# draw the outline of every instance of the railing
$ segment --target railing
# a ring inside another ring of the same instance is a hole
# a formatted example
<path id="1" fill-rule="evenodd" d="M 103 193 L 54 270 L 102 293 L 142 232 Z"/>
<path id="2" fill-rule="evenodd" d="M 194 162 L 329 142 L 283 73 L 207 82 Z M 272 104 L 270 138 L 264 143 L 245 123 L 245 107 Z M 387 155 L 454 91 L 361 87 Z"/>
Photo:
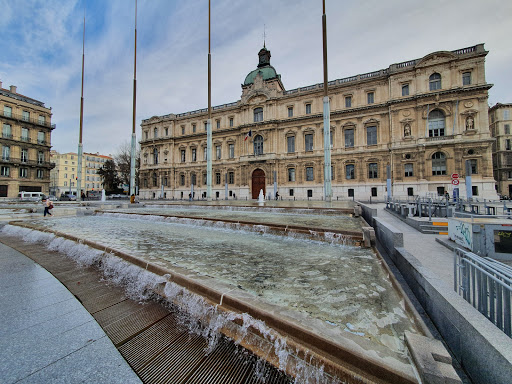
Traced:
<path id="1" fill-rule="evenodd" d="M 459 249 L 455 249 L 454 268 L 454 290 L 475 308 L 485 316 L 508 336 L 512 337 L 511 330 L 512 318 L 511 314 L 512 272 L 512 268 L 497 261 L 487 258 L 483 258 L 473 253 Z"/>
<path id="2" fill-rule="evenodd" d="M 476 51 L 476 46 L 471 46 L 473 47 L 469 47 L 452 51 L 452 53 L 459 55 L 474 52 Z"/>
<path id="3" fill-rule="evenodd" d="M 440 136 L 426 137 L 425 140 L 431 142 L 429 141 L 434 141 L 449 140 L 454 139 L 454 136 L 450 136 L 452 135 L 448 136 Z"/>
<path id="4" fill-rule="evenodd" d="M 0 109 L 0 116 L 11 118 L 21 121 L 30 122 L 30 123 L 54 129 L 56 128 L 56 124 L 51 124 L 45 120 L 44 121 L 40 120 L 39 121 L 39 117 L 35 118 L 26 118 L 28 117 L 22 115 L 4 111 L 4 110 Z"/>

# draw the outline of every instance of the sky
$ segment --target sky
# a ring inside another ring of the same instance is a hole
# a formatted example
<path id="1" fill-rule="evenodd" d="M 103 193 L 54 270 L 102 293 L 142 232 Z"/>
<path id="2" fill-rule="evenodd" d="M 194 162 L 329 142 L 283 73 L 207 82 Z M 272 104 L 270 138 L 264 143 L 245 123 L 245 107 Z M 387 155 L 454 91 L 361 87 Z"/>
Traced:
<path id="1" fill-rule="evenodd" d="M 135 0 L 0 0 L 0 79 L 3 89 L 15 84 L 19 93 L 43 102 L 53 110 L 52 122 L 57 127 L 52 133 L 52 149 L 62 152 L 77 152 L 79 135 L 84 14 L 85 9 L 85 50 L 83 148 L 84 152 L 114 155 L 131 140 L 134 66 Z M 489 105 L 512 102 L 512 51 L 510 23 L 512 12 L 512 0 L 360 0 L 326 0 L 329 81 L 387 68 L 392 64 L 419 58 L 436 51 L 450 51 L 483 43 L 489 53 L 486 58 L 486 81 L 494 85 L 489 92 Z M 264 42 L 271 53 L 271 63 L 279 73 L 286 90 L 323 82 L 322 43 L 322 0 L 211 0 L 212 106 L 239 101 L 244 78 L 258 63 L 258 53 Z M 137 0 L 137 93 L 136 126 L 137 141 L 141 138 L 140 122 L 153 116 L 192 111 L 208 107 L 208 0 Z"/>

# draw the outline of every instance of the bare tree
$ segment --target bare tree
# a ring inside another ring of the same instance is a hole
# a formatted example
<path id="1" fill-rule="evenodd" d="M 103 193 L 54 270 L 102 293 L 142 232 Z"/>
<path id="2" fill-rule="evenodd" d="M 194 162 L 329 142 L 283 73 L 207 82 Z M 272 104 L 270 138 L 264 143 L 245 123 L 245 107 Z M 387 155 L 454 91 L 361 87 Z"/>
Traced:
<path id="1" fill-rule="evenodd" d="M 119 146 L 117 153 L 114 156 L 115 161 L 117 166 L 118 176 L 121 182 L 121 183 L 129 185 L 130 183 L 131 159 L 131 146 L 130 142 L 126 141 Z M 136 170 L 136 180 L 135 182 L 137 186 L 139 166 L 139 162 L 140 146 L 136 152 L 136 164 L 135 162 Z"/>

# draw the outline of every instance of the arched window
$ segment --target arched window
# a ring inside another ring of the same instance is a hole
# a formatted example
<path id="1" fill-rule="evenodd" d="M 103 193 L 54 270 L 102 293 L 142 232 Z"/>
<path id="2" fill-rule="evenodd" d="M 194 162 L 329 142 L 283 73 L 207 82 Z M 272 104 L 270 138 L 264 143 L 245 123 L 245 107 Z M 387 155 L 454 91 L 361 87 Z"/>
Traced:
<path id="1" fill-rule="evenodd" d="M 154 160 L 154 164 L 158 164 L 158 152 L 157 148 L 154 148 L 153 152 Z"/>
<path id="2" fill-rule="evenodd" d="M 158 136 L 158 129 L 156 128 L 154 128 L 154 138 L 157 138 Z"/>
<path id="3" fill-rule="evenodd" d="M 437 152 L 432 155 L 432 175 L 445 175 L 447 174 L 446 169 L 446 159 L 445 155 L 441 152 Z"/>
<path id="4" fill-rule="evenodd" d="M 254 155 L 263 155 L 263 138 L 261 135 L 257 135 L 254 139 Z"/>
<path id="5" fill-rule="evenodd" d="M 259 107 L 254 109 L 254 122 L 259 122 L 263 121 L 263 108 Z"/>
<path id="6" fill-rule="evenodd" d="M 197 185 L 196 180 L 196 175 L 195 173 L 191 173 L 191 184 L 196 185 Z"/>
<path id="7" fill-rule="evenodd" d="M 153 186 L 156 187 L 158 186 L 157 179 L 157 174 L 155 173 L 154 172 L 152 176 L 153 182 Z"/>
<path id="8" fill-rule="evenodd" d="M 428 116 L 429 137 L 445 136 L 445 117 L 444 113 L 440 110 L 437 109 L 430 112 Z"/>
<path id="9" fill-rule="evenodd" d="M 430 91 L 438 90 L 441 89 L 441 75 L 438 73 L 433 73 L 429 78 L 429 87 Z"/>

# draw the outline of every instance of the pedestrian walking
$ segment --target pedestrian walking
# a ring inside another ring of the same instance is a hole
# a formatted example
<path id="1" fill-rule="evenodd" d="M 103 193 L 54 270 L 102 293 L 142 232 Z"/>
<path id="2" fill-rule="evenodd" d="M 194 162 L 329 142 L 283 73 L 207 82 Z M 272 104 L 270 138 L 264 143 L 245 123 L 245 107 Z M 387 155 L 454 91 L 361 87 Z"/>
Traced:
<path id="1" fill-rule="evenodd" d="M 44 213 L 44 217 L 46 217 L 47 213 L 49 216 L 53 216 L 50 212 L 51 209 L 53 209 L 53 205 L 50 199 L 46 198 L 48 199 L 43 200 L 45 204 Z"/>

